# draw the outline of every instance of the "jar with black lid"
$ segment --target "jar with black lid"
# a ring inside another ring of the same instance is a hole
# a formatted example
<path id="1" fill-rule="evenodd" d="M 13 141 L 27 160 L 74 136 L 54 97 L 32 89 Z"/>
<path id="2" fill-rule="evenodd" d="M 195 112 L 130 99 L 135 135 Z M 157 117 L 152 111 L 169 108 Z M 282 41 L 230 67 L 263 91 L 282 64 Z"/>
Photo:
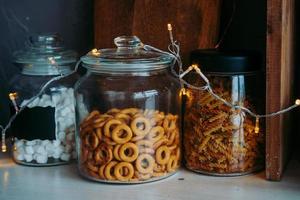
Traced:
<path id="1" fill-rule="evenodd" d="M 78 167 L 81 174 L 86 178 L 101 182 L 120 183 L 140 183 L 152 181 L 167 177 L 175 173 L 180 165 L 180 99 L 179 95 L 180 87 L 179 81 L 170 72 L 174 59 L 168 54 L 146 49 L 138 38 L 134 36 L 122 36 L 115 38 L 115 44 L 118 48 L 94 50 L 81 58 L 83 65 L 87 70 L 86 75 L 79 80 L 75 89 L 77 122 L 77 144 L 79 156 Z"/>
<path id="2" fill-rule="evenodd" d="M 185 164 L 188 169 L 201 173 L 222 176 L 230 176 L 247 174 L 253 172 L 263 169 L 264 165 L 265 149 L 265 143 L 264 120 L 259 120 L 240 109 L 236 109 L 228 106 L 210 94 L 207 90 L 201 91 L 188 88 L 184 120 L 184 152 Z M 258 53 L 251 51 L 228 51 L 206 50 L 196 50 L 191 53 L 191 62 L 198 65 L 202 71 L 207 77 L 214 92 L 233 105 L 240 105 L 245 107 L 256 113 L 264 113 L 264 95 L 265 90 L 263 73 L 261 68 L 262 64 L 261 58 Z M 201 86 L 205 83 L 197 76 L 192 75 L 187 78 L 195 85 Z"/>
<path id="3" fill-rule="evenodd" d="M 45 166 L 63 164 L 67 163 L 74 157 L 76 157 L 75 144 L 75 115 L 73 86 L 76 80 L 76 73 L 61 80 L 52 82 L 41 95 L 28 104 L 30 99 L 38 94 L 43 85 L 53 78 L 71 73 L 76 62 L 77 55 L 74 51 L 66 49 L 63 45 L 61 37 L 57 34 L 44 34 L 35 36 L 29 38 L 24 49 L 18 51 L 14 53 L 14 63 L 21 69 L 20 73 L 14 76 L 10 82 L 10 98 L 12 102 L 12 113 L 19 112 L 20 107 L 24 107 L 23 111 L 19 113 L 12 125 L 11 129 L 14 137 L 13 154 L 13 159 L 20 164 L 32 166 Z"/>

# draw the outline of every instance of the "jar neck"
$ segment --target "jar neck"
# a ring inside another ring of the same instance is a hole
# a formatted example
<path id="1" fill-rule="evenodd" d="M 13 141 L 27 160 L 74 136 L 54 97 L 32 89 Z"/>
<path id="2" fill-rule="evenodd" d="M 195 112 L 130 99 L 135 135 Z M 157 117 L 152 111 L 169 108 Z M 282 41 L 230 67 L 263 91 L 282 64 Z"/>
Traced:
<path id="1" fill-rule="evenodd" d="M 152 70 L 140 72 L 130 71 L 132 72 L 120 72 L 116 71 L 112 72 L 98 72 L 92 71 L 88 69 L 87 68 L 87 73 L 91 75 L 109 76 L 127 76 L 125 77 L 143 76 L 147 77 L 148 76 L 152 76 L 165 74 L 169 74 L 170 72 L 170 68 L 164 68 L 162 69 Z"/>
<path id="2" fill-rule="evenodd" d="M 43 75 L 63 75 L 71 72 L 72 71 L 70 66 L 68 65 L 58 65 L 58 66 L 39 64 L 26 64 L 22 65 L 22 71 L 21 73 L 25 75 L 34 75 L 38 76 Z"/>

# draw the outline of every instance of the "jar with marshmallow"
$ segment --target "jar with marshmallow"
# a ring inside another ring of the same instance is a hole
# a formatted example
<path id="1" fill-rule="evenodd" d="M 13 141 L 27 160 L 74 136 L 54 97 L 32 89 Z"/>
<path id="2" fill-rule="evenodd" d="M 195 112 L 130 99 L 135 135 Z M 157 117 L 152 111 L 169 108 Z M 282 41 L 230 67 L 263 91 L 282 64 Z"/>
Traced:
<path id="1" fill-rule="evenodd" d="M 44 85 L 46 83 L 53 78 L 61 75 L 65 75 L 72 72 L 72 68 L 75 64 L 77 55 L 74 51 L 67 50 L 63 47 L 61 38 L 56 34 L 40 35 L 30 38 L 25 49 L 14 53 L 16 65 L 20 67 L 21 73 L 12 78 L 10 83 L 11 87 L 10 93 L 11 107 L 12 113 L 19 112 L 20 107 L 26 107 L 19 114 L 13 123 L 11 128 L 14 142 L 12 154 L 16 163 L 32 166 L 41 166 L 56 165 L 68 163 L 71 159 L 76 157 L 74 137 L 74 123 L 75 119 L 73 86 L 77 76 L 76 74 L 71 75 L 57 81 L 52 82 L 41 95 L 36 96 Z M 35 96 L 34 101 L 28 101 Z"/>

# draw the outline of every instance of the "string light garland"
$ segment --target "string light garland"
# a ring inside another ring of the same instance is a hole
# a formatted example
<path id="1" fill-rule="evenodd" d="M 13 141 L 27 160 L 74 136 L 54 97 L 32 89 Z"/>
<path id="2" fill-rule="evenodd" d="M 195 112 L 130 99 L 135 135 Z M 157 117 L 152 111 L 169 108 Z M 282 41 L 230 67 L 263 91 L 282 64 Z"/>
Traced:
<path id="1" fill-rule="evenodd" d="M 280 110 L 279 111 L 266 114 L 257 114 L 253 112 L 249 109 L 243 106 L 239 105 L 235 105 L 229 102 L 215 93 L 213 89 L 210 84 L 210 82 L 207 77 L 203 74 L 198 65 L 193 64 L 187 68 L 187 70 L 177 73 L 173 68 L 172 73 L 177 77 L 179 77 L 180 81 L 188 88 L 194 89 L 202 91 L 206 91 L 210 93 L 215 99 L 219 100 L 225 104 L 227 106 L 233 109 L 244 111 L 246 113 L 255 118 L 255 133 L 259 133 L 259 119 L 261 118 L 265 118 L 272 117 L 286 113 L 290 111 L 299 106 L 300 106 L 300 99 L 296 99 L 294 105 L 292 105 L 284 109 Z M 169 48 L 170 53 L 174 56 L 177 63 L 179 67 L 179 69 L 182 69 L 182 63 L 180 57 L 180 47 L 174 39 L 172 31 L 171 24 L 168 24 L 167 27 L 169 32 L 171 45 L 170 43 Z M 195 86 L 187 82 L 183 79 L 187 74 L 191 72 L 191 71 L 195 71 L 206 84 L 204 86 L 200 87 Z M 182 90 L 181 95 L 185 95 L 187 91 L 183 87 Z"/>

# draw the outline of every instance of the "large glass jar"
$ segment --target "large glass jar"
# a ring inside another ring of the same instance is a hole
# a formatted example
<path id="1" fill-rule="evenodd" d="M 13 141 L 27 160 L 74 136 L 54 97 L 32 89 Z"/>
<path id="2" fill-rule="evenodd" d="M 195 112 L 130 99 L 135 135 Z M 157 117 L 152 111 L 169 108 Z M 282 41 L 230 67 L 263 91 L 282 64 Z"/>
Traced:
<path id="1" fill-rule="evenodd" d="M 24 110 L 18 115 L 12 126 L 12 131 L 14 138 L 13 159 L 20 164 L 36 166 L 43 166 L 63 164 L 69 162 L 72 157 L 76 156 L 75 145 L 75 115 L 73 86 L 76 80 L 76 75 L 71 76 L 51 83 L 43 93 L 32 102 L 28 104 L 29 99 L 38 94 L 42 86 L 52 78 L 70 73 L 77 57 L 75 52 L 66 49 L 62 46 L 60 37 L 55 34 L 40 35 L 30 38 L 25 49 L 15 53 L 15 63 L 21 67 L 21 73 L 12 78 L 11 82 L 10 97 L 12 101 L 12 112 L 18 112 L 19 108 L 26 106 Z"/>
<path id="2" fill-rule="evenodd" d="M 265 142 L 264 121 L 248 114 L 240 109 L 235 109 L 226 105 L 220 100 L 216 99 L 213 95 L 206 90 L 202 91 L 193 89 L 188 89 L 184 121 L 184 145 L 185 151 L 184 155 L 186 168 L 200 173 L 223 176 L 230 176 L 246 174 L 263 169 L 264 165 L 265 147 Z M 214 92 L 233 105 L 240 105 L 245 107 L 256 113 L 260 114 L 264 112 L 264 90 L 265 90 L 261 68 L 261 60 L 258 54 L 251 52 L 223 52 L 211 50 L 200 50 L 192 52 L 192 63 L 197 64 L 209 80 Z M 188 78 L 194 85 L 203 86 L 203 82 L 199 75 L 193 75 Z"/>
<path id="3" fill-rule="evenodd" d="M 110 49 L 94 50 L 82 58 L 83 65 L 87 70 L 86 74 L 75 86 L 76 104 L 77 133 L 76 135 L 79 158 L 78 164 L 80 173 L 85 177 L 96 181 L 118 183 L 137 183 L 157 180 L 168 176 L 176 172 L 180 165 L 180 100 L 179 95 L 180 85 L 175 77 L 171 75 L 170 68 L 174 59 L 168 55 L 149 50 L 145 50 L 137 37 L 122 36 L 115 39 L 116 49 Z"/>

